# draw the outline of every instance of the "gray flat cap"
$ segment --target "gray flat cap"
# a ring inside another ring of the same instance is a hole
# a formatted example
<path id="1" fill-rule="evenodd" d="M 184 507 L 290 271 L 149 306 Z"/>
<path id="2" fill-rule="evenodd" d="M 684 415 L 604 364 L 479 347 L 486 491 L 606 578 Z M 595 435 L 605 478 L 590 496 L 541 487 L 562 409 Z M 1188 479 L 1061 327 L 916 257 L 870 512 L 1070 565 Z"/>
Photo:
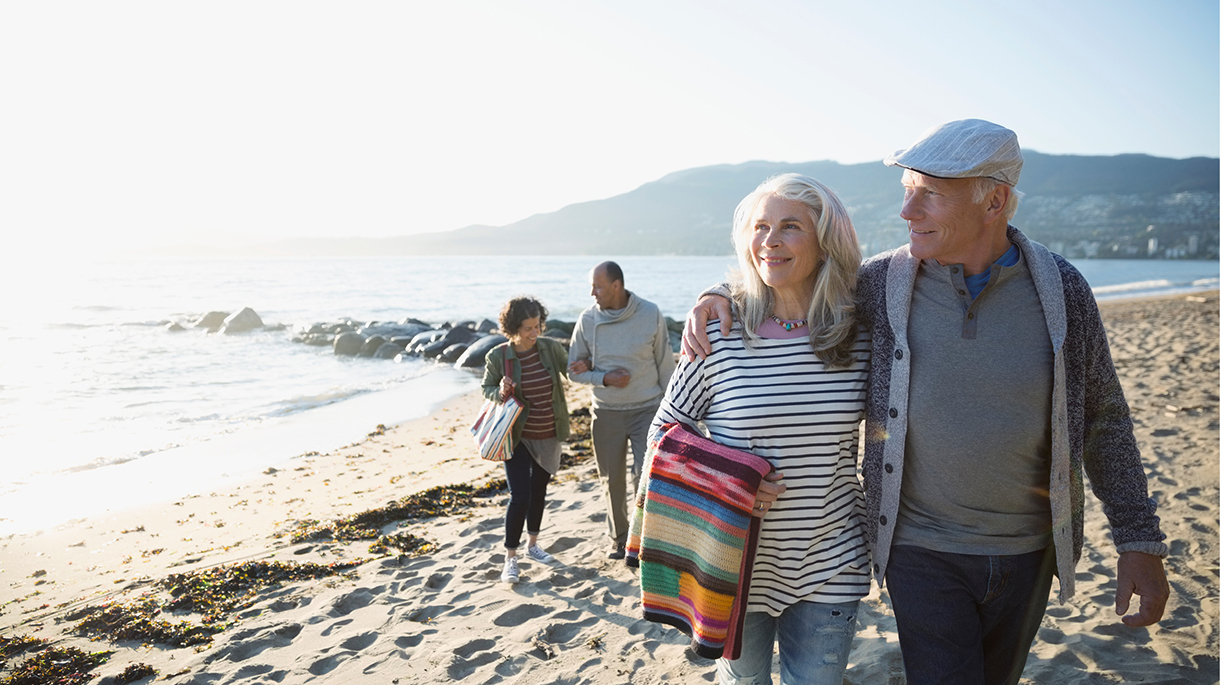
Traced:
<path id="1" fill-rule="evenodd" d="M 922 134 L 917 142 L 907 149 L 898 151 L 884 159 L 886 166 L 897 166 L 940 178 L 964 178 L 987 177 L 1015 186 L 1022 170 L 1023 160 L 1016 135 L 1013 131 L 988 121 L 977 119 L 966 119 L 951 122 L 929 129 Z"/>

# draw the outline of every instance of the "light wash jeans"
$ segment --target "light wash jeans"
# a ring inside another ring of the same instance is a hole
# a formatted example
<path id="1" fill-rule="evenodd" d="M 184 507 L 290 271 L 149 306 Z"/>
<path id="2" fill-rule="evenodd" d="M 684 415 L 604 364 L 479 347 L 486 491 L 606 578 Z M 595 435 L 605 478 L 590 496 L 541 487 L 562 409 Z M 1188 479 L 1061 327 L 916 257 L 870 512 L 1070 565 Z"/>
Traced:
<path id="1" fill-rule="evenodd" d="M 722 685 L 770 685 L 773 649 L 778 632 L 781 685 L 841 685 L 856 629 L 856 617 L 859 601 L 837 604 L 800 602 L 785 609 L 778 618 L 763 612 L 747 612 L 744 624 L 741 656 L 738 660 L 717 659 L 718 682 Z"/>

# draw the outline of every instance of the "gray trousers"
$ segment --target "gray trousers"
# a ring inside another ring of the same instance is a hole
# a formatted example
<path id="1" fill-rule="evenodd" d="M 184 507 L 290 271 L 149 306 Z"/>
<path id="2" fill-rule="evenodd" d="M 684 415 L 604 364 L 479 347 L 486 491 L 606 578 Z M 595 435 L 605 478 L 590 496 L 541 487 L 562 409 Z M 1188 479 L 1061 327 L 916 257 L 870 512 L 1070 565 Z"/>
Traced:
<path id="1" fill-rule="evenodd" d="M 647 445 L 647 431 L 660 406 L 659 402 L 654 406 L 623 411 L 600 408 L 593 408 L 591 431 L 595 456 L 607 511 L 608 532 L 614 543 L 625 543 L 629 532 L 629 505 L 633 502 L 635 491 L 644 462 Z M 628 483 L 626 463 L 628 443 L 633 454 L 632 479 Z"/>

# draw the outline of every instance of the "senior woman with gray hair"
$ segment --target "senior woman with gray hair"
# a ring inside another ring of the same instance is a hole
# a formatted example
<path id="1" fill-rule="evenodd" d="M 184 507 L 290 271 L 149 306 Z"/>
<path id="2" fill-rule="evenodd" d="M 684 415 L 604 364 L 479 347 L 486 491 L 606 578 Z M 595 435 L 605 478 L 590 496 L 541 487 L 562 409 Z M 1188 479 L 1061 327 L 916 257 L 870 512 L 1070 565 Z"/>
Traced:
<path id="1" fill-rule="evenodd" d="M 665 423 L 704 424 L 714 441 L 767 459 L 775 468 L 755 503 L 754 515 L 762 518 L 739 659 L 716 661 L 720 683 L 770 683 L 773 647 L 778 637 L 782 683 L 841 684 L 855 630 L 858 601 L 870 590 L 869 554 L 865 540 L 863 491 L 856 474 L 858 426 L 863 417 L 869 361 L 869 337 L 855 322 L 854 289 L 861 248 L 845 207 L 829 188 L 807 176 L 788 173 L 768 180 L 743 199 L 735 211 L 732 237 L 740 265 L 730 291 L 739 316 L 728 334 L 722 334 L 718 320 L 706 325 L 712 352 L 704 359 L 680 359 L 652 428 L 655 436 Z"/>

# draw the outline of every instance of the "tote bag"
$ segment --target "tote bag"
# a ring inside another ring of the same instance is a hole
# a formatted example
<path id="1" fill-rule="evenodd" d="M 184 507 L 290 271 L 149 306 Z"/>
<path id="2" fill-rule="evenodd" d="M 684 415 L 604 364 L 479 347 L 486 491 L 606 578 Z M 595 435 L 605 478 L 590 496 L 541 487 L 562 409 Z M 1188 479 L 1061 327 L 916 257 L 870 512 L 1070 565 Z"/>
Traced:
<path id="1" fill-rule="evenodd" d="M 491 400 L 485 401 L 476 419 L 470 427 L 470 431 L 483 459 L 491 461 L 504 461 L 510 459 L 512 454 L 511 433 L 513 425 L 523 411 L 523 406 L 512 396 L 501 404 Z M 505 357 L 505 376 L 511 378 L 509 359 Z"/>

